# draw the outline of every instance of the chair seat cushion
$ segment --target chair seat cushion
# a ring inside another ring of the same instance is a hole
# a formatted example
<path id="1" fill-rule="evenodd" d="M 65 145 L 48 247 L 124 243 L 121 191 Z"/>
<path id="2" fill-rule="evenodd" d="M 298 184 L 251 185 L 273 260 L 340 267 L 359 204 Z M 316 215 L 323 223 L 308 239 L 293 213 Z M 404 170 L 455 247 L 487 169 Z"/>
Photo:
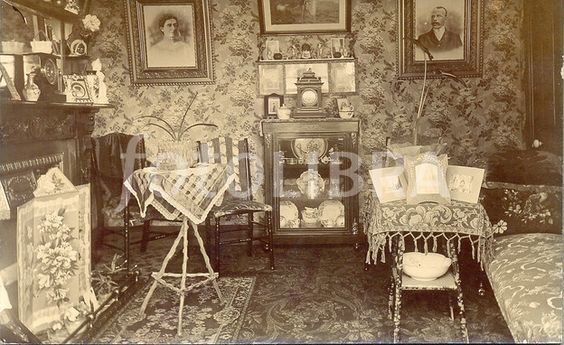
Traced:
<path id="1" fill-rule="evenodd" d="M 231 214 L 243 213 L 248 212 L 267 212 L 272 211 L 272 206 L 259 202 L 255 201 L 245 200 L 230 200 L 225 202 L 220 206 L 213 209 L 213 214 L 215 218 L 222 217 Z"/>

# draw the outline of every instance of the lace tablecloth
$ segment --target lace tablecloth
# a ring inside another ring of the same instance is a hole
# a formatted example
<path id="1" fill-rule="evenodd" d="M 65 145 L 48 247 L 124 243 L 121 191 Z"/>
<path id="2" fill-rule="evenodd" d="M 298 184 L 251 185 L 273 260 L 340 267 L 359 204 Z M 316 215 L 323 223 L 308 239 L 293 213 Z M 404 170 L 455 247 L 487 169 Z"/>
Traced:
<path id="1" fill-rule="evenodd" d="M 148 205 L 152 205 L 166 218 L 170 220 L 176 219 L 182 214 L 195 224 L 199 224 L 203 222 L 214 205 L 222 202 L 224 193 L 235 177 L 234 173 L 230 172 L 225 164 L 204 164 L 192 168 L 177 170 L 160 170 L 155 167 L 149 167 L 137 170 L 123 183 L 138 201 L 142 216 L 145 216 Z"/>
<path id="2" fill-rule="evenodd" d="M 493 231 L 488 216 L 480 203 L 475 204 L 453 201 L 449 204 L 423 203 L 415 205 L 407 205 L 404 200 L 385 203 L 379 203 L 375 195 L 368 195 L 363 211 L 363 218 L 364 230 L 367 236 L 369 245 L 365 263 L 378 262 L 378 255 L 381 262 L 385 262 L 385 255 L 384 251 L 387 243 L 390 252 L 393 239 L 397 237 L 403 246 L 406 237 L 416 240 L 425 238 L 423 251 L 427 252 L 430 242 L 434 252 L 437 248 L 437 240 L 441 238 L 450 239 L 457 247 L 457 251 L 460 251 L 461 240 L 468 240 L 472 247 L 472 255 L 480 263 L 486 262 L 492 257 Z M 417 251 L 417 241 L 414 241 Z"/>

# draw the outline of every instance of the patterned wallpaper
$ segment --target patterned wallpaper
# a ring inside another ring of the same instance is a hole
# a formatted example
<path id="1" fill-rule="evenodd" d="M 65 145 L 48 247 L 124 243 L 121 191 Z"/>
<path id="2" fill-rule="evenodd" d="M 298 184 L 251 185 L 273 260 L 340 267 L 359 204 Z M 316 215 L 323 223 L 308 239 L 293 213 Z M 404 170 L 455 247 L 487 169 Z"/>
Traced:
<path id="1" fill-rule="evenodd" d="M 190 86 L 130 86 L 123 1 L 93 0 L 90 11 L 102 20 L 102 28 L 91 49 L 92 58 L 101 57 L 108 86 L 110 102 L 116 105 L 115 109 L 101 111 L 97 118 L 95 134 L 121 131 L 129 133 L 144 132 L 148 138 L 148 150 L 155 151 L 155 143 L 166 138 L 166 134 L 154 126 L 146 126 L 147 120 L 141 116 L 156 115 L 174 122 L 183 114 L 193 91 L 199 94 L 187 118 L 190 123 L 201 121 L 212 122 L 220 126 L 219 133 L 252 138 L 252 150 L 262 156 L 262 141 L 258 134 L 263 111 L 262 97 L 257 96 L 257 77 L 255 61 L 258 54 L 258 35 L 259 30 L 257 2 L 245 0 L 212 0 L 212 25 L 216 83 L 212 85 Z M 524 45 L 521 38 L 522 0 L 486 0 L 485 4 L 484 21 L 483 78 L 465 78 L 468 87 L 454 87 L 449 81 L 441 81 L 430 92 L 424 116 L 429 116 L 436 125 L 424 134 L 437 139 L 440 135 L 448 144 L 450 160 L 453 164 L 480 166 L 487 157 L 506 145 L 523 146 L 521 134 L 525 110 L 523 82 L 524 76 Z M 355 54 L 357 58 L 357 94 L 350 98 L 356 109 L 356 116 L 361 118 L 361 153 L 368 165 L 371 152 L 383 150 L 385 137 L 407 137 L 410 133 L 411 118 L 417 110 L 421 80 L 407 81 L 396 80 L 397 12 L 397 0 L 352 0 L 352 30 L 356 35 Z M 307 35 L 302 36 L 282 36 L 277 38 L 294 42 L 308 42 L 314 45 L 335 35 Z M 190 135 L 196 140 L 205 134 L 196 128 Z"/>

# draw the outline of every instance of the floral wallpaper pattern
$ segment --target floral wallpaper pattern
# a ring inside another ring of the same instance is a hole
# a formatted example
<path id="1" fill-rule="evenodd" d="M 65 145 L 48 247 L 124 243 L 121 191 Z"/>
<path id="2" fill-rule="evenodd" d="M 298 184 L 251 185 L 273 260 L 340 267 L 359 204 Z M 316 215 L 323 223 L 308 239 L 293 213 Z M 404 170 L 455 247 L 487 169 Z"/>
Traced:
<path id="1" fill-rule="evenodd" d="M 122 131 L 128 133 L 143 132 L 147 135 L 148 151 L 154 150 L 158 141 L 167 140 L 166 134 L 153 126 L 147 126 L 142 116 L 157 115 L 172 121 L 183 114 L 190 96 L 189 90 L 199 93 L 187 119 L 192 122 L 206 121 L 219 125 L 218 133 L 251 138 L 253 151 L 262 157 L 262 140 L 258 134 L 263 111 L 263 98 L 258 96 L 256 65 L 260 42 L 257 1 L 237 0 L 210 0 L 216 82 L 212 85 L 172 86 L 147 86 L 135 87 L 130 85 L 124 4 L 119 0 L 94 0 L 89 12 L 97 15 L 102 21 L 101 31 L 90 49 L 92 58 L 101 57 L 109 91 L 108 96 L 115 109 L 103 110 L 97 116 L 95 134 L 103 134 L 113 131 Z M 481 167 L 486 158 L 504 146 L 523 146 L 521 132 L 524 121 L 525 99 L 523 84 L 524 46 L 521 38 L 522 0 L 489 0 L 484 2 L 483 28 L 483 78 L 466 78 L 467 87 L 460 87 L 449 81 L 438 79 L 429 94 L 424 114 L 433 120 L 434 126 L 423 134 L 437 141 L 439 136 L 448 143 L 450 163 Z M 397 80 L 397 0 L 352 0 L 352 33 L 348 36 L 355 41 L 354 52 L 357 59 L 357 94 L 348 97 L 355 106 L 355 115 L 361 119 L 360 149 L 365 168 L 370 166 L 370 153 L 383 150 L 386 137 L 397 138 L 410 136 L 412 115 L 416 112 L 422 80 Z M 313 47 L 319 42 L 329 42 L 331 37 L 343 36 L 330 35 L 276 36 L 283 44 L 309 42 Z M 326 95 L 325 108 L 334 112 L 332 95 Z M 196 140 L 205 135 L 197 128 L 190 135 Z M 292 107 L 292 96 L 286 99 Z"/>

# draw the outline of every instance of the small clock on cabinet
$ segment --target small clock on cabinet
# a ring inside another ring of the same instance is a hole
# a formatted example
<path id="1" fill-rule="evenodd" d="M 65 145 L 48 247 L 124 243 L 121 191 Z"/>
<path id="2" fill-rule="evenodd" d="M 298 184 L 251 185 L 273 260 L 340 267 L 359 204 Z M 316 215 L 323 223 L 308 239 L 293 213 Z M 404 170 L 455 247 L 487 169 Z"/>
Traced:
<path id="1" fill-rule="evenodd" d="M 316 77 L 314 72 L 309 68 L 308 71 L 304 72 L 301 77 L 299 77 L 296 83 L 297 91 L 297 104 L 295 113 L 293 117 L 298 118 L 316 118 L 325 117 L 325 115 L 321 108 L 322 102 L 322 96 L 321 87 L 323 84 L 320 77 Z"/>

